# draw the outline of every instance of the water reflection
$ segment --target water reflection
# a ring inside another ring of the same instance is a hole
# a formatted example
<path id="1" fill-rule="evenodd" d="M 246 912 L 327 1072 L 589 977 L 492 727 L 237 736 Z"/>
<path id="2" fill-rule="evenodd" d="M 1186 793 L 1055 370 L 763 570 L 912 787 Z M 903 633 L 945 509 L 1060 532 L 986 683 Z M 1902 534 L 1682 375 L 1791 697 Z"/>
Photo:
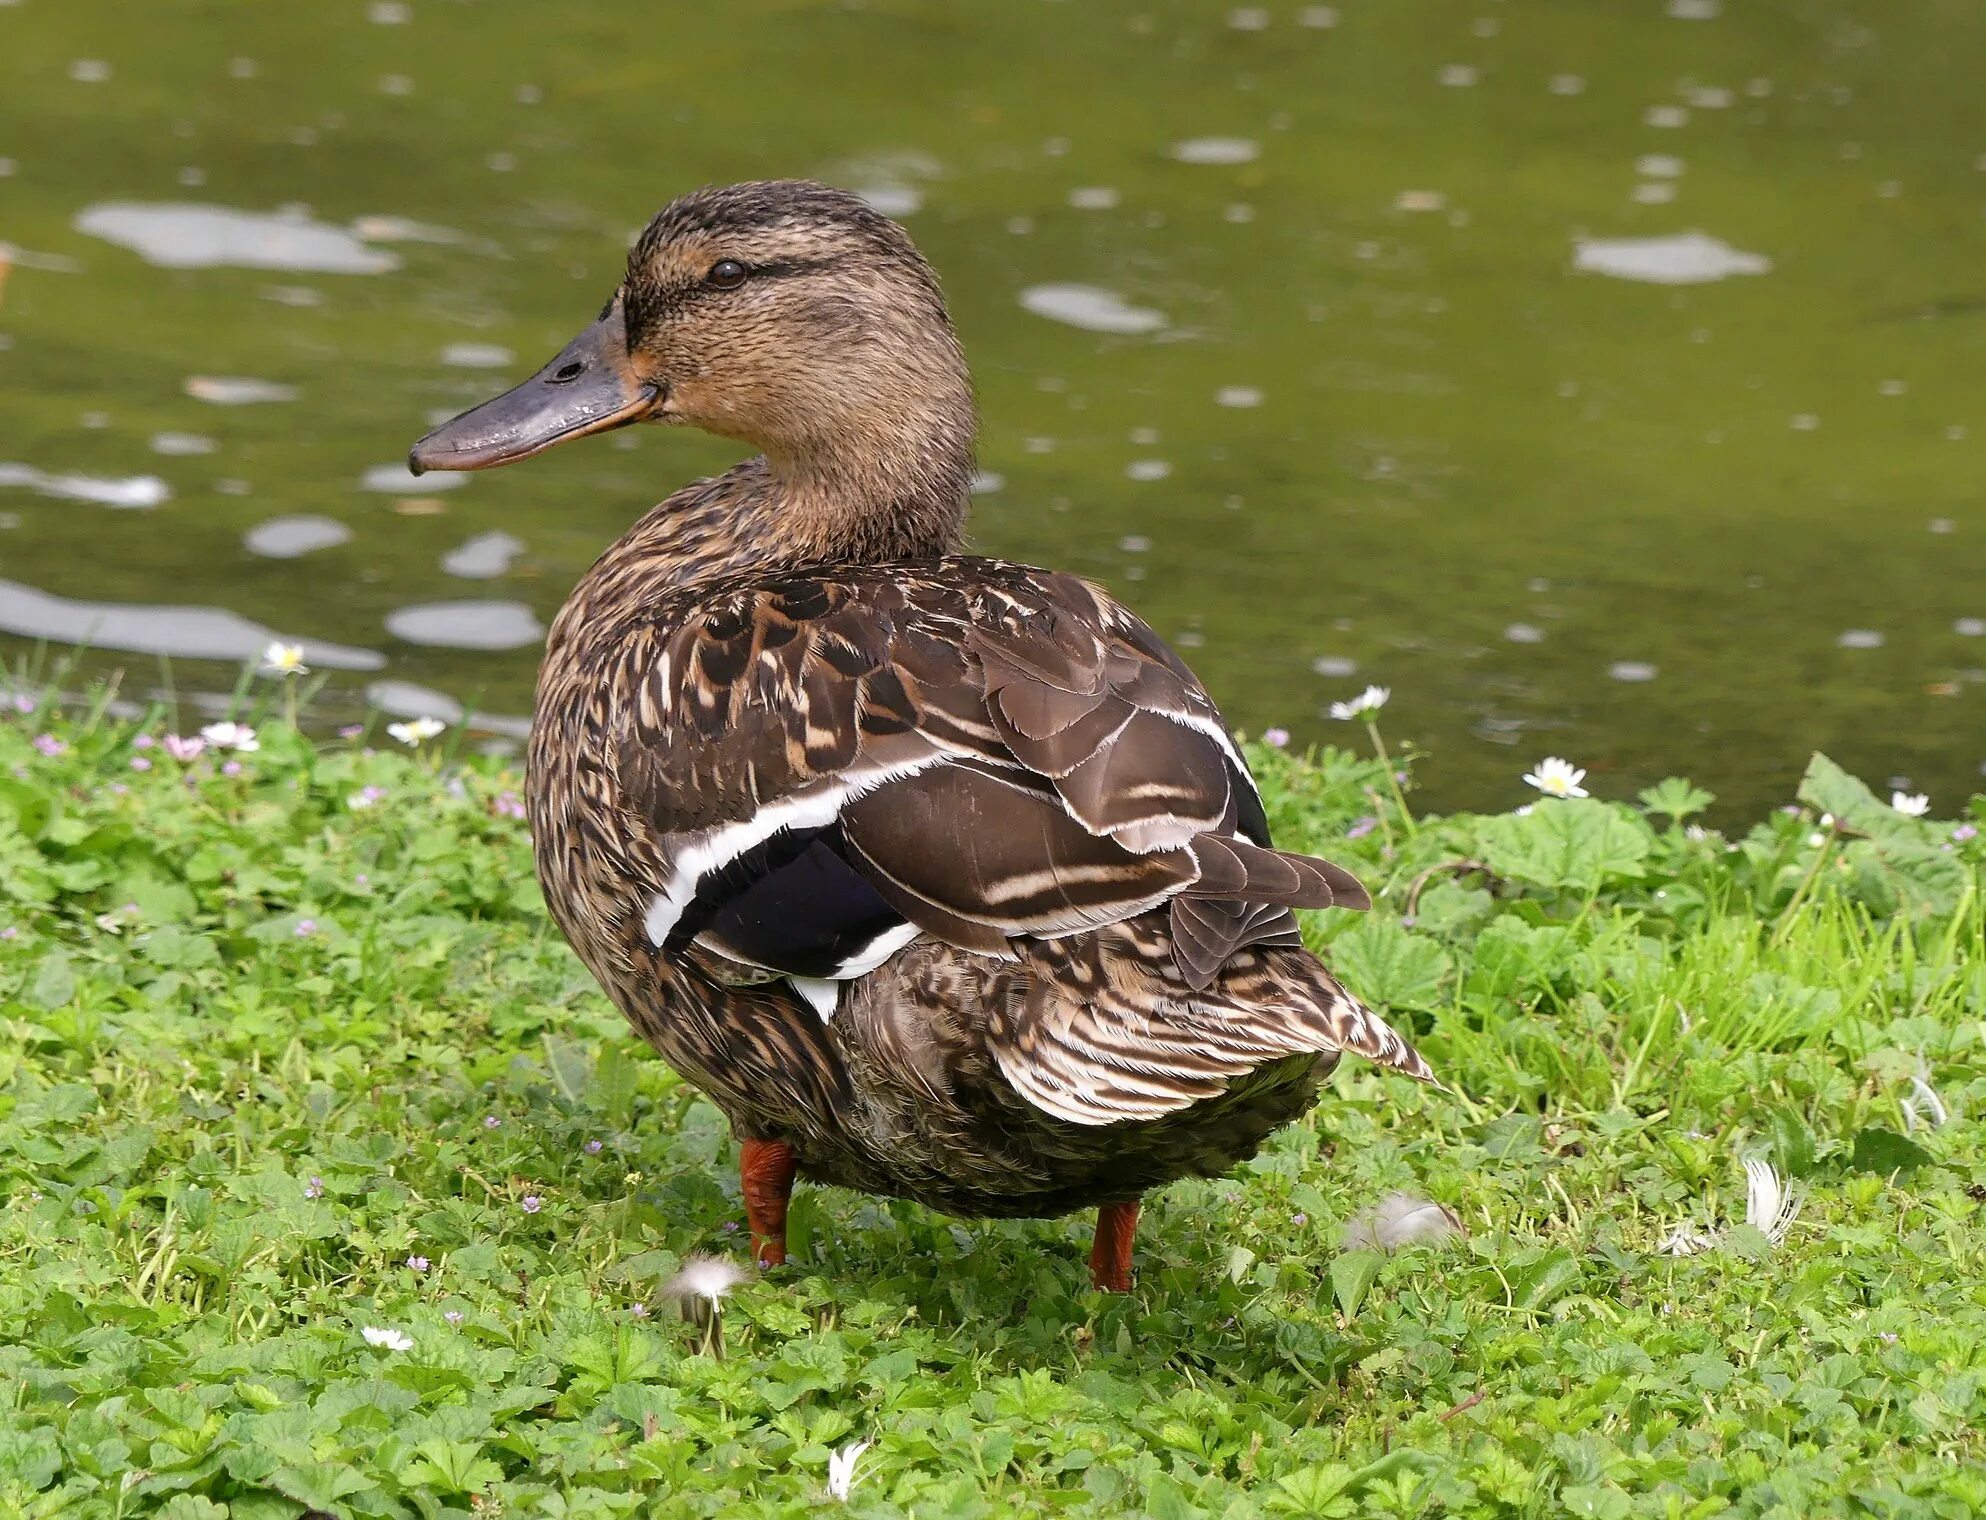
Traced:
<path id="1" fill-rule="evenodd" d="M 474 579 L 491 579 L 505 574 L 525 547 L 523 541 L 501 530 L 493 530 L 475 536 L 442 557 L 440 564 L 445 573 L 459 578 Z"/>
<path id="2" fill-rule="evenodd" d="M 1094 331 L 1121 334 L 1141 334 L 1161 331 L 1169 322 L 1161 311 L 1132 305 L 1114 291 L 1090 285 L 1070 283 L 1051 283 L 1032 286 L 1022 291 L 1021 304 L 1028 311 L 1051 320 Z"/>
<path id="3" fill-rule="evenodd" d="M 1579 242 L 1574 261 L 1576 268 L 1622 279 L 1673 285 L 1709 283 L 1737 275 L 1760 275 L 1773 268 L 1770 257 L 1736 249 L 1720 239 L 1695 231 L 1676 235 L 1642 238 L 1590 239 Z"/>
<path id="4" fill-rule="evenodd" d="M 400 268 L 399 256 L 369 246 L 351 231 L 314 221 L 301 209 L 264 214 L 198 204 L 107 202 L 85 208 L 75 219 L 76 230 L 137 252 L 147 262 L 165 267 L 190 269 L 229 266 L 309 272 L 377 275 Z"/>
<path id="5" fill-rule="evenodd" d="M 529 606 L 515 601 L 456 600 L 423 604 L 396 609 L 385 618 L 387 632 L 407 643 L 432 647 L 467 650 L 510 650 L 540 644 L 545 630 Z"/>
<path id="6" fill-rule="evenodd" d="M 256 525 L 243 536 L 243 547 L 251 554 L 270 559 L 291 559 L 348 542 L 353 536 L 350 528 L 338 520 L 313 514 L 297 514 L 272 518 Z"/>
<path id="7" fill-rule="evenodd" d="M 90 601 L 63 597 L 15 582 L 0 580 L 0 632 L 103 649 L 185 658 L 239 662 L 256 659 L 272 640 L 302 644 L 307 663 L 328 669 L 358 671 L 378 670 L 386 662 L 377 651 L 278 632 L 222 608 L 163 604 L 149 605 Z"/>
<path id="8" fill-rule="evenodd" d="M 172 491 L 166 482 L 156 476 L 100 477 L 64 472 L 47 472 L 25 464 L 0 461 L 0 487 L 23 487 L 45 496 L 66 500 L 91 502 L 118 509 L 148 509 L 158 507 L 171 498 Z"/>

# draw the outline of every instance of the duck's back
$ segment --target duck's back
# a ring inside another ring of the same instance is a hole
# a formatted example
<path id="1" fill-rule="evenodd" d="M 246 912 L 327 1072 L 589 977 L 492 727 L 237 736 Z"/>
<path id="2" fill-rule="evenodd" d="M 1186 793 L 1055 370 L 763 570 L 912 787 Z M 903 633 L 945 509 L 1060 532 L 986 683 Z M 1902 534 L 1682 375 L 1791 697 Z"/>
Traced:
<path id="1" fill-rule="evenodd" d="M 1196 679 L 1147 626 L 1083 580 L 997 560 L 954 555 L 923 563 L 736 572 L 641 599 L 583 584 L 584 617 L 563 621 L 546 663 L 531 780 L 548 893 L 577 947 L 640 1026 L 751 1129 L 781 1131 L 815 1173 L 972 1212 L 1053 1212 L 1124 1185 L 1131 1156 L 1143 1159 L 1136 1186 L 1225 1167 L 1308 1101 L 1321 1068 L 1347 1047 L 1424 1076 L 1412 1049 L 1342 991 L 1301 947 L 1291 907 L 1365 906 L 1358 883 L 1328 863 L 1274 852 L 1246 763 Z M 810 1097 L 766 1077 L 792 1061 L 826 1064 Z"/>

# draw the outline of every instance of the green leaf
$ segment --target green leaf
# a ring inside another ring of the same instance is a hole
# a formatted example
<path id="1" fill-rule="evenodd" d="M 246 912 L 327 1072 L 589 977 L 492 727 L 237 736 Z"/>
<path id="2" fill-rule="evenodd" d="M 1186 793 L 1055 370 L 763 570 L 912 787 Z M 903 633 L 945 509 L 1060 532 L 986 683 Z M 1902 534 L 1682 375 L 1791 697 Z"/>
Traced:
<path id="1" fill-rule="evenodd" d="M 1606 883 L 1636 876 L 1652 847 L 1653 837 L 1644 819 L 1594 799 L 1549 799 L 1535 804 L 1528 815 L 1508 814 L 1485 820 L 1482 836 L 1486 861 L 1500 877 L 1544 887 L 1594 891 Z"/>
<path id="2" fill-rule="evenodd" d="M 1816 1164 L 1816 1148 L 1813 1136 L 1805 1121 L 1792 1109 L 1782 1106 L 1773 1110 L 1766 1124 L 1773 1154 L 1782 1172 L 1790 1176 L 1806 1176 L 1812 1173 Z"/>
<path id="3" fill-rule="evenodd" d="M 1638 797 L 1647 811 L 1668 817 L 1677 822 L 1706 809 L 1715 801 L 1714 795 L 1681 778 L 1669 777 L 1639 792 Z"/>
<path id="4" fill-rule="evenodd" d="M 1852 1169 L 1884 1175 L 1900 1172 L 1907 1172 L 1932 1163 L 1935 1159 L 1928 1151 L 1900 1133 L 1882 1127 L 1870 1127 L 1857 1133 L 1848 1164 Z"/>
<path id="5" fill-rule="evenodd" d="M 1365 917 L 1331 941 L 1330 958 L 1335 972 L 1360 999 L 1389 1008 L 1432 1009 L 1439 1005 L 1442 987 L 1452 968 L 1451 956 L 1438 942 L 1405 929 L 1396 920 Z"/>
<path id="6" fill-rule="evenodd" d="M 1578 1260 L 1565 1248 L 1555 1248 L 1528 1265 L 1509 1274 L 1513 1302 L 1519 1307 L 1540 1310 L 1577 1287 L 1582 1275 Z"/>
<path id="7" fill-rule="evenodd" d="M 1385 1253 L 1369 1249 L 1354 1249 L 1343 1252 L 1331 1261 L 1330 1275 L 1335 1297 L 1342 1312 L 1347 1319 L 1355 1317 L 1387 1260 Z"/>

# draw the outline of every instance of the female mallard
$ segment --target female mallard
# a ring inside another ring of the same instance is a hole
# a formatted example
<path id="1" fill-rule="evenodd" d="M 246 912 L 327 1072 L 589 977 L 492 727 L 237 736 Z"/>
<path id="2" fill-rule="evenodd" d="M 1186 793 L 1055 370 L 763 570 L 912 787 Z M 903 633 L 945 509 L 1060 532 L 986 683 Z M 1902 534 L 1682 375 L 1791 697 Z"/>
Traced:
<path id="1" fill-rule="evenodd" d="M 642 233 L 601 316 L 530 381 L 434 430 L 411 451 L 413 469 L 484 469 L 637 420 L 693 424 L 763 452 L 657 505 L 591 567 L 554 622 L 540 678 L 527 768 L 537 867 L 553 917 L 637 1030 L 726 1112 L 741 1140 L 744 1202 L 758 1259 L 783 1262 L 786 1207 L 795 1174 L 967 1215 L 1040 1216 L 1101 1204 L 1091 1272 L 1099 1287 L 1127 1290 L 1139 1194 L 1182 1175 L 1220 1175 L 1309 1105 L 1343 1049 L 1426 1079 L 1422 1059 L 1302 949 L 1292 908 L 1367 907 L 1358 882 L 1330 863 L 1272 850 L 1254 781 L 1212 702 L 1180 659 L 1140 620 L 1077 577 L 960 553 L 976 422 L 968 373 L 935 276 L 901 228 L 849 194 L 803 181 L 702 190 L 669 204 Z"/>

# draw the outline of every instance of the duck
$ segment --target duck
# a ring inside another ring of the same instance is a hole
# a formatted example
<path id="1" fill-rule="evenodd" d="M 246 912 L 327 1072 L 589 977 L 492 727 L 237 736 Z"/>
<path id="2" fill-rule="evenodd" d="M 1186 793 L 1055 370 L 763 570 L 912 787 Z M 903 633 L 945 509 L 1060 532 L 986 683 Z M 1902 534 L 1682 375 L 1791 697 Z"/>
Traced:
<path id="1" fill-rule="evenodd" d="M 1429 1083 L 1434 1073 L 1406 1039 L 1346 990 L 1301 940 L 1295 910 L 1368 908 L 1368 894 L 1345 869 L 1274 847 L 1248 759 L 1198 678 L 1147 623 L 1084 578 L 969 552 L 964 536 L 977 422 L 971 375 L 937 276 L 904 228 L 853 194 L 808 180 L 771 180 L 700 189 L 671 200 L 632 242 L 622 280 L 591 323 L 532 378 L 428 432 L 409 452 L 414 472 L 502 467 L 579 438 L 639 423 L 700 428 L 752 451 L 731 470 L 680 488 L 645 514 L 583 574 L 548 630 L 526 758 L 527 815 L 546 905 L 575 952 L 641 1036 L 730 1120 L 752 1253 L 765 1268 L 786 1262 L 786 1216 L 796 1179 L 913 1201 L 961 1217 L 1050 1217 L 1096 1208 L 1090 1279 L 1099 1290 L 1129 1292 L 1141 1198 L 1177 1178 L 1222 1176 L 1312 1105 L 1344 1052 Z"/>

